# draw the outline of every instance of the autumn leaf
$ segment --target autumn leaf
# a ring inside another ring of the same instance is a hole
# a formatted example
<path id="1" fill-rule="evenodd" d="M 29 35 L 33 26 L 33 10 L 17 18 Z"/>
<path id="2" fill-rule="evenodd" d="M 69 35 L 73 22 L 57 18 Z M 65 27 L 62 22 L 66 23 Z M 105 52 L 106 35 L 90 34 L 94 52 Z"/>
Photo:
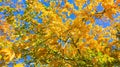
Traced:
<path id="1" fill-rule="evenodd" d="M 25 58 L 29 55 L 31 58 L 30 62 L 26 61 L 22 64 L 17 64 L 13 63 L 13 67 L 23 67 L 29 62 L 30 64 L 33 63 L 36 65 L 39 64 L 44 66 L 44 65 L 52 67 L 77 67 L 81 66 L 86 67 L 90 66 L 93 67 L 102 67 L 102 65 L 106 65 L 108 67 L 116 65 L 120 60 L 119 57 L 119 41 L 120 37 L 119 33 L 120 29 L 119 19 L 120 17 L 118 16 L 120 11 L 119 6 L 120 0 L 116 0 L 116 2 L 113 0 L 71 0 L 74 2 L 72 2 L 68 0 L 48 0 L 50 1 L 44 0 L 46 1 L 38 0 L 27 0 L 23 2 L 21 0 L 17 1 L 13 1 L 16 3 L 14 3 L 10 0 L 6 0 L 4 3 L 0 3 L 0 16 L 1 14 L 0 21 L 0 30 L 1 28 L 0 35 L 0 48 L 0 56 L 1 66 L 8 65 L 9 62 L 13 62 L 20 58 Z M 112 49 L 113 44 L 116 48 L 117 49 Z M 97 6 L 101 3 L 101 7 Z M 99 12 L 100 9 L 105 9 L 103 10 Z M 0 2 L 2 2 L 2 0 L 0 0 Z M 98 9 L 95 8 L 98 7 Z"/>
<path id="2" fill-rule="evenodd" d="M 22 64 L 15 64 L 14 67 L 24 67 L 24 65 Z"/>
<path id="3" fill-rule="evenodd" d="M 0 0 L 1 3 L 3 1 L 1 0 Z"/>
<path id="4" fill-rule="evenodd" d="M 12 49 L 8 48 L 3 48 L 5 49 L 0 50 L 0 53 L 3 58 L 6 62 L 12 61 L 15 56 L 15 54 Z"/>

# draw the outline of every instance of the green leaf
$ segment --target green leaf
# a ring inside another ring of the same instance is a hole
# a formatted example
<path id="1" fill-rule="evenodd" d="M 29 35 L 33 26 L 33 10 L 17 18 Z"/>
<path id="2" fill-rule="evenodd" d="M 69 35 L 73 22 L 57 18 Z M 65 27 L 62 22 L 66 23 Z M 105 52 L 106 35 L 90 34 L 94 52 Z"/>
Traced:
<path id="1" fill-rule="evenodd" d="M 37 67 L 40 67 L 40 64 L 38 62 Z"/>
<path id="2" fill-rule="evenodd" d="M 98 56 L 101 56 L 102 54 L 102 52 L 98 52 Z"/>

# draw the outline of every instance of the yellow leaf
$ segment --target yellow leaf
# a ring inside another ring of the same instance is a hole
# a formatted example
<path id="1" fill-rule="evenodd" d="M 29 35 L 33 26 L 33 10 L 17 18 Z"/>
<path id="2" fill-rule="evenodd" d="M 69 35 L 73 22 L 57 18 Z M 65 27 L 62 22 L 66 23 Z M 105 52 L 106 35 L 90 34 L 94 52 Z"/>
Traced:
<path id="1" fill-rule="evenodd" d="M 0 60 L 2 58 L 1 54 L 0 56 Z"/>
<path id="2" fill-rule="evenodd" d="M 21 58 L 21 53 L 17 53 L 19 54 L 16 54 L 18 59 Z"/>
<path id="3" fill-rule="evenodd" d="M 15 53 L 9 48 L 5 48 L 1 50 L 0 49 L 0 54 L 3 55 L 4 60 L 8 62 L 12 60 L 15 56 Z"/>
<path id="4" fill-rule="evenodd" d="M 14 65 L 14 67 L 24 67 L 24 65 L 22 64 L 18 64 Z"/>

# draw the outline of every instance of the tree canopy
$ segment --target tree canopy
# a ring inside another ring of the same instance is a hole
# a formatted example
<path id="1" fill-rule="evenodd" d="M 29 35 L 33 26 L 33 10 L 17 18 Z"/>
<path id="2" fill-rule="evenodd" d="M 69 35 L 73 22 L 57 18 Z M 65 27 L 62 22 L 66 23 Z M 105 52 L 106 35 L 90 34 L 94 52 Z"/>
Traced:
<path id="1" fill-rule="evenodd" d="M 38 67 L 42 66 L 51 67 L 99 67 L 105 67 L 120 66 L 120 0 L 4 0 L 0 1 L 0 67 L 7 66 L 8 66 L 11 62 L 13 67 L 23 67 L 27 65 L 29 66 Z M 17 63 L 17 61 L 23 57 L 24 61 L 23 63 Z M 106 25 L 109 24 L 108 26 Z M 26 58 L 31 58 L 29 59 Z"/>

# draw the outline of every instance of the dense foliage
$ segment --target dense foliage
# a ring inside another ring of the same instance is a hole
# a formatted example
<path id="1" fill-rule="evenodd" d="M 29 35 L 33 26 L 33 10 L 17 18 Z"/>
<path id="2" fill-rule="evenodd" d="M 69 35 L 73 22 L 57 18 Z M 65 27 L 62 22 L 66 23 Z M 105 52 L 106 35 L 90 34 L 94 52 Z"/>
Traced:
<path id="1" fill-rule="evenodd" d="M 29 65 L 34 65 L 35 67 L 39 67 L 40 65 L 48 67 L 101 67 L 105 67 L 120 66 L 120 14 L 120 4 L 120 0 L 67 0 L 17 0 L 14 1 L 10 0 L 4 0 L 2 1 L 0 0 L 0 32 L 0 67 L 4 66 L 8 66 L 9 63 L 13 63 L 13 67 L 23 67 L 28 64 Z M 105 27 L 96 24 L 97 19 L 100 20 L 103 25 L 105 25 L 108 21 L 110 25 Z M 15 62 L 21 58 L 24 58 L 25 62 L 21 63 L 17 63 Z M 27 60 L 25 56 L 29 56 L 32 58 L 28 60 Z M 99 8 L 97 7 L 100 6 Z"/>

